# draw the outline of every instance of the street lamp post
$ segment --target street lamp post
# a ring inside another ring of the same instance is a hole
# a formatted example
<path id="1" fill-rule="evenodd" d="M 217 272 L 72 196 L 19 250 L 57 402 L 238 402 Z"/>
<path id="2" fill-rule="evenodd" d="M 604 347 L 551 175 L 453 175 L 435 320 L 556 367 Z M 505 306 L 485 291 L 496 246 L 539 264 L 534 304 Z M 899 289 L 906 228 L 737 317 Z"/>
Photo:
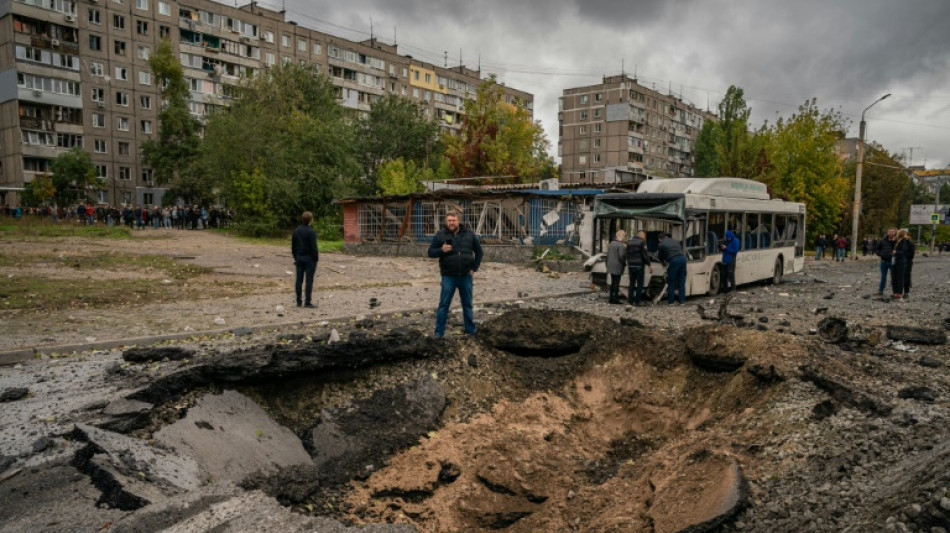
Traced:
<path id="1" fill-rule="evenodd" d="M 866 125 L 865 112 L 879 102 L 891 96 L 891 92 L 881 97 L 865 108 L 862 114 L 859 129 L 859 157 L 857 165 L 855 187 L 855 192 L 852 216 L 852 224 L 851 253 L 853 261 L 857 259 L 857 246 L 860 210 L 861 206 L 861 186 L 862 174 L 865 150 L 864 144 Z"/>

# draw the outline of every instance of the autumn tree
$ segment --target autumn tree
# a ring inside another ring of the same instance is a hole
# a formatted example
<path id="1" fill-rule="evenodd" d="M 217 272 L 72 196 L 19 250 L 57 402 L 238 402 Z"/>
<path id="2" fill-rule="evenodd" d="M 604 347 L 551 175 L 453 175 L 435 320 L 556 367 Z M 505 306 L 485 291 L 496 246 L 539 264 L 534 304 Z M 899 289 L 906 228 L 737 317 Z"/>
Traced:
<path id="1" fill-rule="evenodd" d="M 847 125 L 844 117 L 838 112 L 832 110 L 820 111 L 816 99 L 804 102 L 791 117 L 779 119 L 773 126 L 764 125 L 756 134 L 756 140 L 748 146 L 760 146 L 759 151 L 767 162 L 755 178 L 769 186 L 773 197 L 804 203 L 808 205 L 808 229 L 810 233 L 831 233 L 841 226 L 843 217 L 849 204 L 850 179 L 843 171 L 836 149 L 836 142 L 842 138 Z"/>
<path id="2" fill-rule="evenodd" d="M 423 181 L 434 179 L 434 170 L 416 164 L 413 160 L 406 161 L 401 158 L 397 158 L 383 163 L 378 170 L 378 188 L 381 194 L 388 195 L 401 195 L 425 191 Z"/>
<path id="3" fill-rule="evenodd" d="M 547 151 L 550 145 L 539 122 L 532 122 L 528 110 L 505 102 L 503 86 L 492 76 L 478 87 L 475 98 L 465 102 L 461 129 L 457 135 L 446 135 L 445 140 L 445 156 L 449 162 L 453 177 L 508 176 L 523 182 L 530 182 L 557 174 L 554 163 Z"/>
<path id="4" fill-rule="evenodd" d="M 47 204 L 54 199 L 56 192 L 56 188 L 53 182 L 52 176 L 48 172 L 37 176 L 31 181 L 25 184 L 21 202 L 26 206 L 35 207 Z"/>
<path id="5" fill-rule="evenodd" d="M 157 139 L 146 139 L 142 144 L 143 160 L 153 168 L 156 180 L 159 184 L 168 185 L 170 189 L 167 194 L 168 200 L 180 197 L 190 203 L 210 200 L 211 188 L 195 175 L 194 165 L 199 151 L 201 124 L 189 113 L 188 102 L 190 94 L 179 58 L 175 54 L 169 41 L 165 38 L 150 56 L 148 62 L 157 84 L 161 87 L 162 106 L 158 116 Z"/>
<path id="6" fill-rule="evenodd" d="M 424 116 L 419 105 L 406 97 L 391 94 L 383 97 L 372 104 L 369 113 L 359 121 L 356 140 L 359 157 L 365 173 L 370 190 L 374 192 L 380 190 L 378 169 L 388 162 L 400 160 L 404 170 L 408 164 L 420 171 L 438 164 L 441 159 L 442 149 L 438 125 Z"/>

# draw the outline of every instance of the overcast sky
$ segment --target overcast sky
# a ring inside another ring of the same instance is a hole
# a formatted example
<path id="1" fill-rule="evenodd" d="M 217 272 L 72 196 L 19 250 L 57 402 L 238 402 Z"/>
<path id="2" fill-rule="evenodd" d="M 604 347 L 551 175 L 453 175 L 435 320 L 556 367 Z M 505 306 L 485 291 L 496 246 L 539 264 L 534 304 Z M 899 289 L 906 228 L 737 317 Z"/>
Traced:
<path id="1" fill-rule="evenodd" d="M 290 21 L 353 40 L 368 38 L 371 20 L 376 37 L 391 43 L 395 34 L 400 53 L 441 65 L 447 50 L 449 67 L 458 65 L 460 54 L 465 65 L 476 68 L 480 60 L 483 76 L 493 73 L 510 86 L 535 94 L 535 119 L 541 121 L 556 154 L 558 99 L 564 88 L 598 83 L 602 76 L 636 72 L 641 84 L 671 91 L 700 107 L 715 109 L 730 84 L 742 87 L 752 111 L 752 127 L 792 113 L 807 99 L 816 98 L 821 109 L 836 108 L 852 120 L 848 136 L 857 136 L 862 109 L 884 94 L 893 94 L 867 112 L 867 139 L 882 143 L 889 151 L 908 156 L 913 146 L 913 163 L 943 169 L 950 160 L 950 0 L 746 0 L 440 0 L 284 0 Z M 282 0 L 262 0 L 259 4 L 280 9 Z"/>

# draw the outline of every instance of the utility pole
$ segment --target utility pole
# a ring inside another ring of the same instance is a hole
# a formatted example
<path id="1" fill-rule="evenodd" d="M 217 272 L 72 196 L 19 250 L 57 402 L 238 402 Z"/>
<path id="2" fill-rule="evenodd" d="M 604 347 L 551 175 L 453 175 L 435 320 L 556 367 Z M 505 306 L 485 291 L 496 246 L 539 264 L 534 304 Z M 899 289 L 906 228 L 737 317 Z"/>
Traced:
<path id="1" fill-rule="evenodd" d="M 857 246 L 859 222 L 861 207 L 861 184 L 865 150 L 865 136 L 866 126 L 865 115 L 866 111 L 881 101 L 891 96 L 891 92 L 881 97 L 865 108 L 862 114 L 859 129 L 859 159 L 857 165 L 855 185 L 855 193 L 852 214 L 852 235 L 851 250 L 852 260 L 857 260 Z"/>

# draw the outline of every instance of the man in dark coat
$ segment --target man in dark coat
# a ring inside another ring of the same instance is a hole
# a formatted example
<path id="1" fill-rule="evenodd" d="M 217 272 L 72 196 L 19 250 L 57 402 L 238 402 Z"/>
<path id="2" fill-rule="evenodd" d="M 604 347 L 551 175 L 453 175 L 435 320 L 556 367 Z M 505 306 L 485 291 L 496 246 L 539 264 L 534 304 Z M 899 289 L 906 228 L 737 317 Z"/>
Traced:
<path id="1" fill-rule="evenodd" d="M 674 291 L 678 291 L 678 298 L 675 300 L 680 304 L 686 303 L 685 302 L 687 267 L 686 257 L 679 243 L 670 236 L 660 233 L 659 237 L 658 258 L 667 268 L 668 300 L 669 305 L 674 304 Z"/>
<path id="2" fill-rule="evenodd" d="M 445 216 L 445 224 L 433 237 L 428 250 L 428 257 L 439 259 L 441 278 L 441 290 L 434 335 L 437 340 L 444 336 L 450 305 L 456 291 L 458 291 L 462 306 L 464 325 L 466 334 L 472 335 L 476 333 L 473 312 L 473 275 L 479 269 L 483 254 L 479 240 L 473 231 L 459 222 L 459 213 L 450 210 Z"/>
<path id="3" fill-rule="evenodd" d="M 292 253 L 296 268 L 295 290 L 296 298 L 296 305 L 300 307 L 313 308 L 312 299 L 313 282 L 319 256 L 316 233 L 310 225 L 313 218 L 312 212 L 307 211 L 302 214 L 301 218 L 302 222 L 292 233 Z M 305 277 L 306 285 L 303 295 L 302 287 Z"/>
<path id="4" fill-rule="evenodd" d="M 897 232 L 895 228 L 887 229 L 886 236 L 879 241 L 874 250 L 875 255 L 879 256 L 880 260 L 879 264 L 880 268 L 880 280 L 878 290 L 878 295 L 883 296 L 883 292 L 886 287 L 888 274 L 891 271 L 893 263 L 893 253 L 896 242 L 896 236 Z"/>
<path id="5" fill-rule="evenodd" d="M 650 274 L 653 274 L 653 270 L 648 252 L 646 241 L 646 233 L 641 230 L 627 242 L 626 251 L 626 258 L 629 274 L 628 299 L 628 303 L 632 305 L 640 305 L 645 284 L 644 268 L 648 268 Z"/>

